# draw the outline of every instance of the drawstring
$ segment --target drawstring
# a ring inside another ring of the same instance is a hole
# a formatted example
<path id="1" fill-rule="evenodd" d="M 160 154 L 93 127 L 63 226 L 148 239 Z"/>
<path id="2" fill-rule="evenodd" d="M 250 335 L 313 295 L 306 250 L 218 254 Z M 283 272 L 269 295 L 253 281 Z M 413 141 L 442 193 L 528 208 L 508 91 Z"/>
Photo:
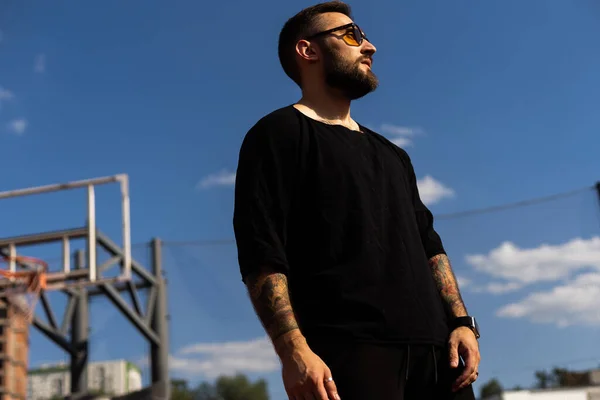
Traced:
<path id="1" fill-rule="evenodd" d="M 435 380 L 435 383 L 437 386 L 438 382 L 438 369 L 436 351 L 435 345 L 431 345 L 431 349 L 433 360 L 433 364 Z M 406 363 L 405 380 L 406 381 L 408 381 L 409 377 L 410 355 L 410 345 L 407 345 Z"/>
<path id="2" fill-rule="evenodd" d="M 438 375 L 437 360 L 435 351 L 435 347 L 436 346 L 432 345 L 432 352 L 434 365 L 435 377 L 435 384 L 439 383 L 438 382 Z"/>
<path id="3" fill-rule="evenodd" d="M 406 373 L 405 380 L 408 381 L 409 374 L 410 356 L 410 345 L 407 345 L 407 349 L 406 366 Z"/>

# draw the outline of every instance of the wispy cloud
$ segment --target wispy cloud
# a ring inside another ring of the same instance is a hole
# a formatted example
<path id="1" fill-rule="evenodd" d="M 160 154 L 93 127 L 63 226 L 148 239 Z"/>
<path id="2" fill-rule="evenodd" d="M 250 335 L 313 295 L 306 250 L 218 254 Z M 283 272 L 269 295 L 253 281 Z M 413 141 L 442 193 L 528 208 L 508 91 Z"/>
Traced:
<path id="1" fill-rule="evenodd" d="M 11 91 L 0 86 L 0 104 L 4 101 L 12 100 L 14 98 L 14 94 Z"/>
<path id="2" fill-rule="evenodd" d="M 231 186 L 235 184 L 235 180 L 236 176 L 235 172 L 230 172 L 227 170 L 223 170 L 221 171 L 207 176 L 200 180 L 197 185 L 197 189 L 204 189 L 216 186 Z"/>
<path id="3" fill-rule="evenodd" d="M 395 144 L 400 147 L 406 147 L 412 145 L 413 141 L 412 138 L 416 135 L 420 134 L 424 131 L 420 128 L 416 127 L 409 127 L 390 124 L 383 124 L 379 127 L 379 131 L 391 141 Z"/>
<path id="4" fill-rule="evenodd" d="M 576 325 L 600 326 L 600 313 L 597 308 L 600 303 L 600 272 L 582 274 L 570 280 L 547 291 L 534 292 L 520 301 L 506 305 L 496 312 L 498 316 L 510 318 L 526 318 L 537 323 L 552 323 L 559 327 L 564 327 Z"/>
<path id="5" fill-rule="evenodd" d="M 587 240 L 576 238 L 562 244 L 553 245 L 543 244 L 536 248 L 524 249 L 520 248 L 511 242 L 505 242 L 487 254 L 468 255 L 465 260 L 477 270 L 508 281 L 527 284 L 562 280 L 570 276 L 570 274 L 586 267 L 592 267 L 600 271 L 600 237 L 595 237 Z"/>
<path id="6" fill-rule="evenodd" d="M 9 122 L 7 127 L 9 131 L 9 132 L 13 133 L 17 135 L 21 135 L 25 133 L 25 131 L 27 128 L 28 124 L 27 120 L 23 119 L 16 119 L 10 122 Z"/>
<path id="7" fill-rule="evenodd" d="M 513 292 L 533 284 L 554 283 L 554 288 L 529 293 L 525 298 L 504 306 L 498 310 L 497 315 L 508 318 L 523 318 L 540 323 L 551 323 L 562 327 L 576 324 L 591 325 L 600 325 L 600 313 L 597 306 L 600 302 L 600 236 L 587 239 L 575 238 L 563 243 L 553 245 L 545 244 L 532 248 L 520 248 L 511 242 L 505 242 L 487 254 L 468 255 L 465 260 L 476 270 L 498 280 L 485 285 L 473 286 L 471 290 L 496 294 Z"/>
<path id="8" fill-rule="evenodd" d="M 37 73 L 41 73 L 45 72 L 46 68 L 46 58 L 45 54 L 41 53 L 36 56 L 34 64 L 34 71 Z"/>
<path id="9" fill-rule="evenodd" d="M 169 358 L 170 369 L 182 376 L 196 378 L 200 376 L 211 379 L 224 375 L 234 375 L 238 373 L 270 373 L 276 371 L 280 368 L 279 360 L 269 339 L 266 336 L 245 341 L 217 342 L 192 344 L 181 349 Z M 147 358 L 143 358 L 138 361 L 147 365 Z"/>
<path id="10" fill-rule="evenodd" d="M 491 282 L 484 285 L 470 285 L 470 291 L 478 293 L 488 293 L 492 294 L 497 295 L 508 293 L 516 291 L 520 289 L 524 286 L 522 283 L 516 282 Z"/>
<path id="11" fill-rule="evenodd" d="M 423 203 L 427 205 L 431 205 L 437 203 L 445 198 L 451 198 L 455 196 L 455 191 L 452 189 L 446 186 L 429 175 L 426 175 L 424 178 L 417 180 L 417 184 L 420 196 Z"/>

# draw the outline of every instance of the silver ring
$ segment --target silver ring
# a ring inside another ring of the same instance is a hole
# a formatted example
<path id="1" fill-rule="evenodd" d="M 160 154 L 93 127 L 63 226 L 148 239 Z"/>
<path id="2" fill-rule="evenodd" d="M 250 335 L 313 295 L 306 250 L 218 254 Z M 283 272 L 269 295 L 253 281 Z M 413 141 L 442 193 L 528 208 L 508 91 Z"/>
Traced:
<path id="1" fill-rule="evenodd" d="M 324 382 L 329 382 L 333 381 L 333 378 L 331 377 L 329 377 L 325 379 Z"/>

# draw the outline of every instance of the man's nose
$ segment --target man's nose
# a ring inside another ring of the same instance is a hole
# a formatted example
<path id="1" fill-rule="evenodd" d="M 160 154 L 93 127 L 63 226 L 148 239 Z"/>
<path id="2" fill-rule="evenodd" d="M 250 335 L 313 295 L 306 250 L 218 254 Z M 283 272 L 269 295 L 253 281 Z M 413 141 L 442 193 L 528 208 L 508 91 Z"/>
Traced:
<path id="1" fill-rule="evenodd" d="M 361 52 L 366 54 L 373 55 L 377 50 L 375 46 L 369 41 L 368 40 L 364 40 L 362 50 L 361 48 Z"/>

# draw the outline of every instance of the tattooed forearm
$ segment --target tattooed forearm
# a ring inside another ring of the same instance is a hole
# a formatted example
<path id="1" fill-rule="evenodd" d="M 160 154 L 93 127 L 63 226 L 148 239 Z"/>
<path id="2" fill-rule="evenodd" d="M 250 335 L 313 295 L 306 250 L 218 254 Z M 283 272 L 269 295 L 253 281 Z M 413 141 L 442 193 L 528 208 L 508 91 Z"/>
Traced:
<path id="1" fill-rule="evenodd" d="M 437 287 L 447 308 L 449 315 L 453 317 L 466 316 L 467 312 L 458 287 L 457 281 L 448 258 L 445 254 L 440 254 L 431 258 L 429 262 Z"/>
<path id="2" fill-rule="evenodd" d="M 270 272 L 261 272 L 248 278 L 247 285 L 252 303 L 257 314 L 269 336 L 274 341 L 282 335 L 286 333 L 299 328 L 291 304 L 288 291 L 288 283 L 285 274 Z"/>

